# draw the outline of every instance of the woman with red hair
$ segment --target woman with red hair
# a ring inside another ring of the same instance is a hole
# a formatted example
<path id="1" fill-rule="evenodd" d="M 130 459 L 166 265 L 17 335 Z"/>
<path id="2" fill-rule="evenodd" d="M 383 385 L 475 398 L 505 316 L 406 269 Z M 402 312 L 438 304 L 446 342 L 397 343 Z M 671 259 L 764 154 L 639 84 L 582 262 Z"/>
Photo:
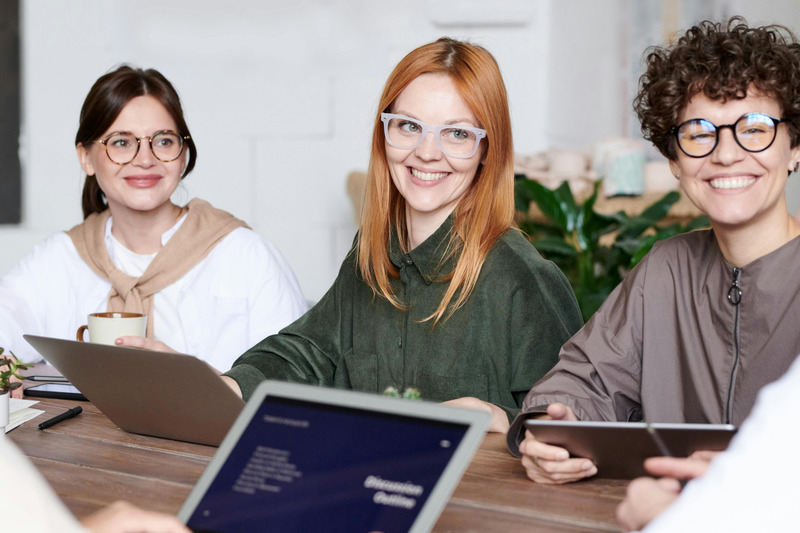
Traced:
<path id="1" fill-rule="evenodd" d="M 488 410 L 493 414 L 492 430 L 505 431 L 516 413 L 527 389 L 555 363 L 558 349 L 581 325 L 579 309 L 567 280 L 554 264 L 542 258 L 514 225 L 512 136 L 506 91 L 498 65 L 490 53 L 480 46 L 445 38 L 412 50 L 395 68 L 384 87 L 375 121 L 364 207 L 357 239 L 332 288 L 311 311 L 277 335 L 269 337 L 244 354 L 226 375 L 233 388 L 248 397 L 262 379 L 280 379 L 380 393 L 389 387 L 417 389 L 423 399 Z"/>

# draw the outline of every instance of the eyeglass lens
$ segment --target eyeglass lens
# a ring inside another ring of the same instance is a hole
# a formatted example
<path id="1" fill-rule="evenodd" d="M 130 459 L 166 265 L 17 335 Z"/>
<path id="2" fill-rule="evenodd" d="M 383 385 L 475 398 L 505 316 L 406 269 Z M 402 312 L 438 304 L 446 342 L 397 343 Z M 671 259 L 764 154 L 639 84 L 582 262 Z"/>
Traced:
<path id="1" fill-rule="evenodd" d="M 734 139 L 744 149 L 751 152 L 759 152 L 767 149 L 775 139 L 778 121 L 767 115 L 756 113 L 751 113 L 743 116 L 731 125 L 717 126 L 704 119 L 694 119 L 681 124 L 677 130 L 677 138 L 680 148 L 688 155 L 692 157 L 702 157 L 711 153 L 718 143 L 721 128 L 729 128 L 733 131 Z"/>
<path id="2" fill-rule="evenodd" d="M 131 162 L 137 155 L 140 146 L 140 139 L 129 133 L 116 133 L 108 137 L 104 142 L 108 156 L 114 162 L 118 164 L 125 164 Z M 182 152 L 183 140 L 181 136 L 175 132 L 165 131 L 157 133 L 149 138 L 149 145 L 154 156 L 163 162 L 169 162 L 178 158 Z M 148 139 L 144 137 L 141 141 Z"/>
<path id="3" fill-rule="evenodd" d="M 394 118 L 389 119 L 386 123 L 386 131 L 387 139 L 392 146 L 403 149 L 412 149 L 422 142 L 422 136 L 430 130 L 436 135 L 436 130 L 440 128 L 436 140 L 441 150 L 447 155 L 459 158 L 469 158 L 477 151 L 478 135 L 473 131 L 457 127 L 439 127 L 429 126 L 423 123 L 406 118 Z"/>

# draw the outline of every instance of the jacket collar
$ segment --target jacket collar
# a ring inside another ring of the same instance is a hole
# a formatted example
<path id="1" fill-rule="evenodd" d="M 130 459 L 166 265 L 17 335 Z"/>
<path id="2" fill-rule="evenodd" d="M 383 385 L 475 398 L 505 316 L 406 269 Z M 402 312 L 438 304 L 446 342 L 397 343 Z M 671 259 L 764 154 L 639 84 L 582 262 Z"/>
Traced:
<path id="1" fill-rule="evenodd" d="M 442 275 L 451 272 L 455 267 L 458 256 L 452 256 L 442 263 L 443 257 L 447 249 L 451 233 L 454 228 L 454 214 L 451 214 L 433 234 L 413 250 L 407 253 L 402 252 L 396 228 L 392 228 L 389 247 L 389 256 L 392 263 L 399 268 L 406 266 L 415 266 L 421 275 L 425 283 L 429 284 L 440 279 Z"/>

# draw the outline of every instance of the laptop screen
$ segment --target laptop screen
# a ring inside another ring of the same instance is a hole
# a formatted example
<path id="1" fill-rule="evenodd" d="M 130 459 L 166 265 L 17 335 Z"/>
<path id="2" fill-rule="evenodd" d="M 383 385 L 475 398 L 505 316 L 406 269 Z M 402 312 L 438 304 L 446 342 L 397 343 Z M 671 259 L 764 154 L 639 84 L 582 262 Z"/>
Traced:
<path id="1" fill-rule="evenodd" d="M 246 532 L 405 532 L 409 530 L 469 428 L 469 424 L 427 419 L 422 417 L 318 403 L 298 399 L 267 395 L 244 430 L 187 520 L 187 525 L 195 532 L 241 533 Z"/>

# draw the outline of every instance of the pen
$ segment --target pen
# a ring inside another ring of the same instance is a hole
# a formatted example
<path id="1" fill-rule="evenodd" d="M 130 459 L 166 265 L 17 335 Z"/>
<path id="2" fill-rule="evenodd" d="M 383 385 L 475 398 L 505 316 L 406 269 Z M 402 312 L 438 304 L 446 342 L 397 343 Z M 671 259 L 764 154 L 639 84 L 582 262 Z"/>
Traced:
<path id="1" fill-rule="evenodd" d="M 78 406 L 71 409 L 69 409 L 65 412 L 39 424 L 38 429 L 41 430 L 48 428 L 65 420 L 72 418 L 76 416 L 82 412 L 82 407 Z"/>
<path id="2" fill-rule="evenodd" d="M 40 381 L 63 382 L 68 382 L 67 378 L 63 376 L 58 376 L 52 375 L 54 376 L 42 375 L 33 375 L 31 376 L 27 376 L 25 379 L 33 381 Z"/>
<path id="3" fill-rule="evenodd" d="M 655 428 L 651 426 L 651 424 L 646 422 L 646 429 L 653 439 L 662 456 L 669 457 L 673 457 L 673 455 L 670 451 L 661 437 L 657 432 Z M 679 479 L 679 482 L 682 488 L 686 486 L 687 480 L 683 479 Z"/>

